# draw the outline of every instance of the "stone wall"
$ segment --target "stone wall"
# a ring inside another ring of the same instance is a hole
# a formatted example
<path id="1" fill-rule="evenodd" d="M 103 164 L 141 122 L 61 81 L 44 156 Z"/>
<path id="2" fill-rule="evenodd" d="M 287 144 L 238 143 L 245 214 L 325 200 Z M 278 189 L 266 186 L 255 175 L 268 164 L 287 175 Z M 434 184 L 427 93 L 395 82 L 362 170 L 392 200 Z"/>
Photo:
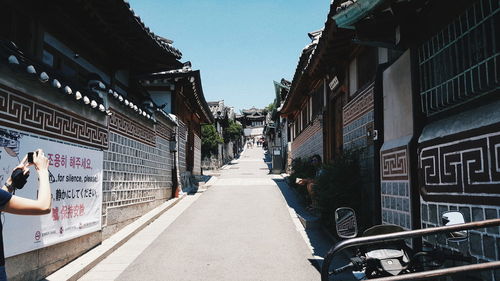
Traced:
<path id="1" fill-rule="evenodd" d="M 63 94 L 60 89 L 43 85 L 40 81 L 13 72 L 4 65 L 0 63 L 0 120 L 3 127 L 10 128 L 55 142 L 103 151 L 103 220 L 102 230 L 47 247 L 6 258 L 6 263 L 9 280 L 37 280 L 43 278 L 94 247 L 123 227 L 171 197 L 171 157 L 168 140 L 173 124 L 155 124 L 136 115 L 128 114 L 126 109 L 105 98 L 114 114 L 110 117 L 75 100 L 74 95 Z"/>
<path id="2" fill-rule="evenodd" d="M 103 191 L 103 239 L 107 238 L 121 228 L 171 197 L 172 189 L 171 167 L 172 156 L 169 150 L 169 141 L 160 137 L 156 137 L 156 145 L 152 146 L 115 132 L 110 132 L 110 149 L 104 152 Z"/>
<path id="3" fill-rule="evenodd" d="M 478 221 L 500 217 L 500 174 L 498 168 L 500 164 L 500 115 L 497 111 L 500 102 L 495 102 L 430 124 L 425 128 L 420 138 L 418 160 L 420 172 L 419 184 L 422 188 L 421 201 L 422 227 L 429 227 L 441 225 L 441 213 L 448 211 L 459 211 L 464 215 L 466 222 Z M 447 242 L 443 235 L 431 236 L 427 238 L 429 242 L 457 250 L 467 255 L 471 255 L 479 261 L 494 261 L 500 259 L 500 230 L 498 226 L 486 229 L 472 230 L 468 241 L 459 243 Z M 494 272 L 483 272 L 476 276 L 477 280 L 500 280 L 499 271 Z"/>
<path id="4" fill-rule="evenodd" d="M 448 242 L 444 234 L 427 236 L 425 241 L 435 244 L 460 252 L 465 255 L 474 257 L 475 261 L 479 262 L 496 261 L 500 259 L 500 227 L 491 227 L 469 231 L 469 240 L 462 242 Z M 427 228 L 442 225 L 441 220 L 442 213 L 449 211 L 458 211 L 463 214 L 466 222 L 478 221 L 488 219 L 500 218 L 500 205 L 491 206 L 483 205 L 475 206 L 467 204 L 463 204 L 432 202 L 426 202 L 422 199 L 421 209 L 422 227 Z M 485 281 L 500 280 L 500 270 L 495 271 L 483 271 L 472 274 L 470 273 L 466 274 L 468 280 L 478 280 Z"/>

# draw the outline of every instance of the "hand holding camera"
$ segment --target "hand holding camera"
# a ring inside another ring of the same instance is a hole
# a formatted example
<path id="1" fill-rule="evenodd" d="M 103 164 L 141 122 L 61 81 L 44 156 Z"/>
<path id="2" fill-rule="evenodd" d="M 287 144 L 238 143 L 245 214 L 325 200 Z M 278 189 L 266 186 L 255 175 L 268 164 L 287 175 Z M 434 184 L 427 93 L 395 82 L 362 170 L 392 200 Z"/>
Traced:
<path id="1" fill-rule="evenodd" d="M 45 157 L 43 152 L 41 149 L 37 149 L 37 150 L 33 152 L 29 152 L 23 159 L 19 165 L 15 167 L 10 177 L 6 183 L 7 188 L 12 192 L 18 189 L 22 189 L 27 182 L 29 175 L 29 166 L 34 165 L 39 173 L 43 171 L 48 171 L 49 161 L 47 157 Z"/>

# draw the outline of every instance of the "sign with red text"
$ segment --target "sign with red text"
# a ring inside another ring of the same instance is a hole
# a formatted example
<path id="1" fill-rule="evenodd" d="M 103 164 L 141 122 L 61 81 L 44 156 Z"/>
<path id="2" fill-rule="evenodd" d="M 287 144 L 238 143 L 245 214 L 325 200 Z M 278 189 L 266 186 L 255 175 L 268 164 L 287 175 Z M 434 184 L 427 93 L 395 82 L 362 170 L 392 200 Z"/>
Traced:
<path id="1" fill-rule="evenodd" d="M 48 246 L 101 230 L 102 206 L 102 175 L 103 151 L 71 145 L 21 134 L 13 130 L 0 128 L 0 178 L 2 185 L 13 169 L 28 152 L 41 148 L 49 159 L 50 185 L 52 196 L 51 214 L 36 216 L 26 216 L 6 214 L 3 221 L 3 233 L 5 257 L 16 255 Z M 23 189 L 16 190 L 15 195 L 32 199 L 36 199 L 38 190 L 38 176 L 35 168 L 31 167 L 28 182 Z"/>

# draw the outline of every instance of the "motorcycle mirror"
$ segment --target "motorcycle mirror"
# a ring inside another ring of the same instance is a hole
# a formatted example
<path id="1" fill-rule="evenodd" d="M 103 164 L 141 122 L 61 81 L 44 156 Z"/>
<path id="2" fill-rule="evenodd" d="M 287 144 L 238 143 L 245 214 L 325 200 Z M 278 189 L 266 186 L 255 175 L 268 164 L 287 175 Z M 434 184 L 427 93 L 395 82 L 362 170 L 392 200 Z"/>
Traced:
<path id="1" fill-rule="evenodd" d="M 335 210 L 335 218 L 337 235 L 342 238 L 353 238 L 357 236 L 358 231 L 356 218 L 354 210 L 351 208 L 346 207 L 342 207 Z"/>
<path id="2" fill-rule="evenodd" d="M 457 211 L 453 211 L 449 212 L 446 212 L 442 214 L 442 224 L 445 226 L 460 224 L 464 224 L 465 222 L 463 214 Z M 466 230 L 462 230 L 460 231 L 456 231 L 447 233 L 447 240 L 451 242 L 457 242 L 464 241 L 468 239 L 468 231 Z"/>

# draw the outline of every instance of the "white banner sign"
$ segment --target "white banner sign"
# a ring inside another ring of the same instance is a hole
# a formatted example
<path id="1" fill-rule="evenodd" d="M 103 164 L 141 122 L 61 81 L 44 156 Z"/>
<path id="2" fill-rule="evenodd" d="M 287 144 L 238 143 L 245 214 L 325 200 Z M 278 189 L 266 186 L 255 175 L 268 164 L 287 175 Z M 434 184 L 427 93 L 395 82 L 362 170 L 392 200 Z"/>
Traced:
<path id="1" fill-rule="evenodd" d="M 39 148 L 43 149 L 50 161 L 52 204 L 52 210 L 50 214 L 39 216 L 25 216 L 5 214 L 3 225 L 3 234 L 5 253 L 6 257 L 23 253 L 72 239 L 101 229 L 102 205 L 102 174 L 103 152 L 96 150 L 69 145 L 20 134 L 14 130 L 0 128 L 0 174 L 2 185 L 10 174 L 12 170 L 26 154 Z M 38 187 L 37 172 L 32 166 L 28 182 L 23 189 L 17 190 L 15 195 L 36 199 Z"/>

